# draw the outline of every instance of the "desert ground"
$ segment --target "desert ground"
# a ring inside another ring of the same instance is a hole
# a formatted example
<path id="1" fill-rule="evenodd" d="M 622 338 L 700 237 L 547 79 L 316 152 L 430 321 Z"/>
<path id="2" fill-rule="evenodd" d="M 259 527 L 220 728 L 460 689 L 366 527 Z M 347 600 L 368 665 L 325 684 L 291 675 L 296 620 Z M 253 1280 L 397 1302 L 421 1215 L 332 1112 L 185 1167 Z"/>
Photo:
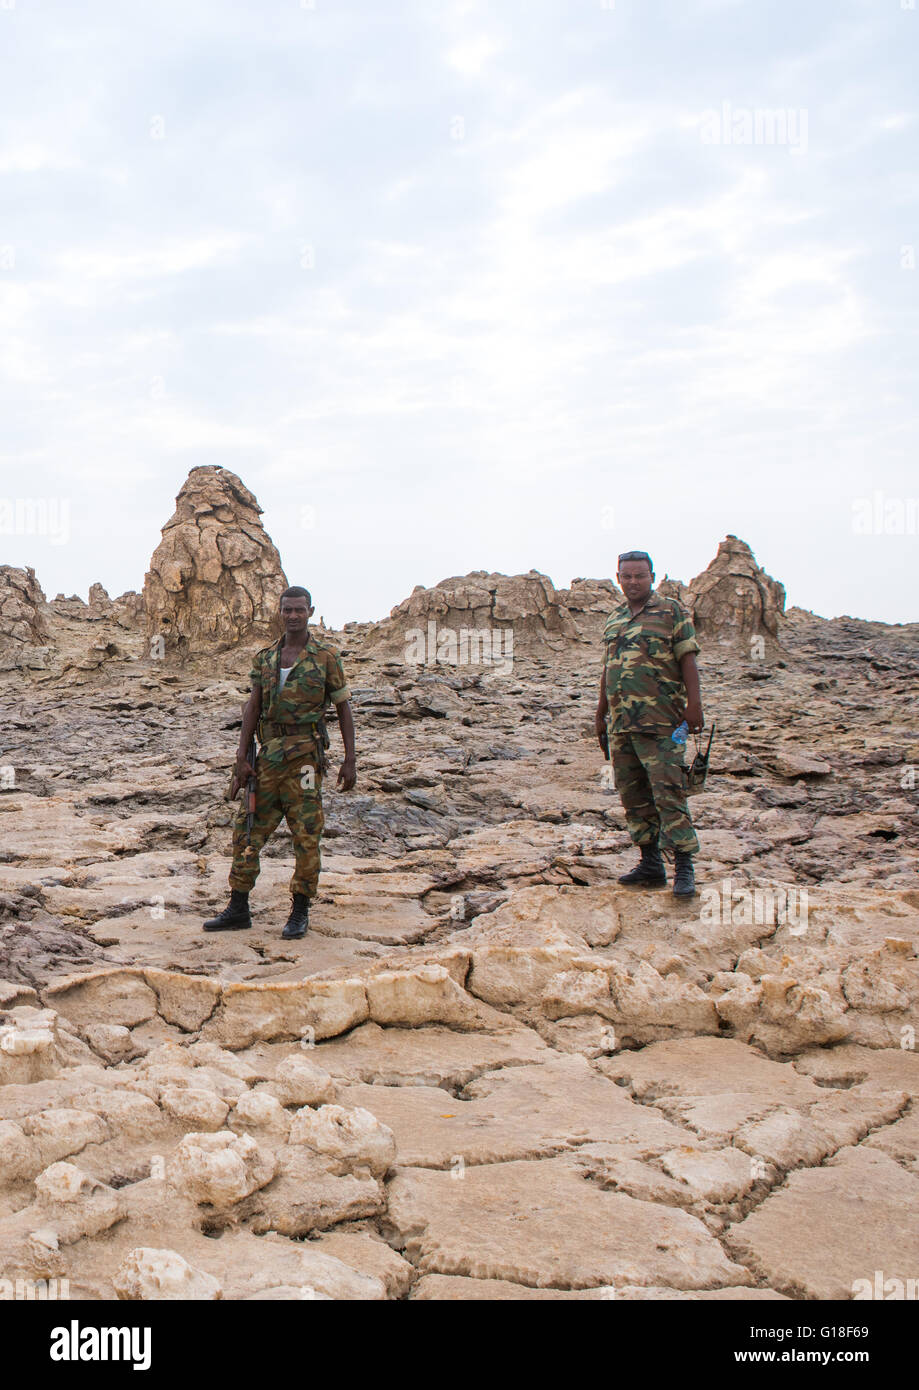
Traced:
<path id="1" fill-rule="evenodd" d="M 618 885 L 636 856 L 593 729 L 605 618 L 619 596 L 607 577 L 555 589 L 546 576 L 467 574 L 415 592 L 387 618 L 319 634 L 342 651 L 357 729 L 358 786 L 346 794 L 334 789 L 342 743 L 333 720 L 321 884 L 304 940 L 282 941 L 293 855 L 284 825 L 264 852 L 250 932 L 203 934 L 200 923 L 225 903 L 232 804 L 225 800 L 253 653 L 273 636 L 269 621 L 285 578 L 250 492 L 226 469 L 192 473 L 139 594 L 46 598 L 33 572 L 0 566 L 0 1279 L 68 1280 L 71 1297 L 102 1299 L 851 1299 L 867 1281 L 919 1277 L 919 960 L 919 706 L 919 625 L 892 626 L 793 610 L 741 540 L 729 536 L 703 576 L 666 585 L 696 616 L 705 717 L 717 725 L 706 789 L 691 801 L 701 846 L 694 900 Z M 407 660 L 407 631 L 511 631 L 498 661 Z"/>

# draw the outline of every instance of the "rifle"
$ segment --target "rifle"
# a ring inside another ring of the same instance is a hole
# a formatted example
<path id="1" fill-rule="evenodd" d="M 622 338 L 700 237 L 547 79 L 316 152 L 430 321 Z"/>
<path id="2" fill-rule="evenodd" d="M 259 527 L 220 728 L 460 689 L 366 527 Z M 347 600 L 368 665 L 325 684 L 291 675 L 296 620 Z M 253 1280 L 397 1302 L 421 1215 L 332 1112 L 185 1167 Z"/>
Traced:
<path id="1" fill-rule="evenodd" d="M 603 745 L 603 749 L 606 761 L 610 766 L 610 780 L 612 783 L 612 760 L 610 746 L 610 732 L 611 718 L 608 712 L 605 722 L 605 731 Z M 609 792 L 613 790 L 613 786 L 607 785 L 603 789 Z"/>
<path id="2" fill-rule="evenodd" d="M 248 848 L 251 843 L 251 833 L 256 807 L 256 798 L 257 778 L 254 770 L 256 765 L 256 742 L 254 736 L 250 741 L 247 753 L 247 760 L 252 771 L 246 782 L 246 843 Z"/>
<path id="3" fill-rule="evenodd" d="M 330 739 L 323 712 L 323 714 L 316 722 L 316 731 L 315 736 L 317 751 L 317 760 L 320 774 L 324 779 L 327 769 L 326 751 L 330 746 Z"/>

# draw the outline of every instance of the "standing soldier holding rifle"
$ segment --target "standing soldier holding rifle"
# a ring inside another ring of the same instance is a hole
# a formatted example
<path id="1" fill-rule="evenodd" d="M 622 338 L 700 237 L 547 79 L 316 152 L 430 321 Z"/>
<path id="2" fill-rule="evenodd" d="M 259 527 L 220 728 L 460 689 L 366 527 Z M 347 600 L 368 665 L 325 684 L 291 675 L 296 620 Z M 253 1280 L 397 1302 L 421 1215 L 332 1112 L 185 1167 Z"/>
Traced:
<path id="1" fill-rule="evenodd" d="M 295 585 L 282 593 L 279 607 L 286 631 L 277 642 L 256 654 L 251 673 L 251 693 L 243 715 L 236 767 L 229 791 L 233 798 L 244 785 L 247 790 L 233 827 L 233 860 L 229 877 L 230 901 L 223 913 L 203 923 L 206 931 L 234 930 L 252 927 L 247 897 L 259 873 L 259 851 L 285 816 L 290 829 L 295 855 L 295 869 L 291 880 L 292 908 L 281 936 L 288 939 L 303 937 L 308 927 L 310 900 L 316 896 L 320 866 L 320 840 L 324 822 L 320 795 L 328 736 L 323 717 L 328 702 L 335 704 L 345 752 L 337 782 L 339 790 L 351 790 L 356 782 L 353 720 L 348 689 L 338 651 L 309 633 L 308 622 L 314 611 L 308 591 Z M 253 764 L 256 727 L 261 747 Z"/>

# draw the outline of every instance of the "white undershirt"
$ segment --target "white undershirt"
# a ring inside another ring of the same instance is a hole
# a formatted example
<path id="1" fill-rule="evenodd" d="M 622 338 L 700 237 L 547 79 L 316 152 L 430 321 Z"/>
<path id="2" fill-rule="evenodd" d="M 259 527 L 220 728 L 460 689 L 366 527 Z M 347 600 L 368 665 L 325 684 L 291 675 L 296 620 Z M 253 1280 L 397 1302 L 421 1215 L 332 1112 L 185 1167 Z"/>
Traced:
<path id="1" fill-rule="evenodd" d="M 280 675 L 279 690 L 283 689 L 287 678 L 293 668 L 293 665 L 287 668 L 281 667 L 280 670 Z"/>

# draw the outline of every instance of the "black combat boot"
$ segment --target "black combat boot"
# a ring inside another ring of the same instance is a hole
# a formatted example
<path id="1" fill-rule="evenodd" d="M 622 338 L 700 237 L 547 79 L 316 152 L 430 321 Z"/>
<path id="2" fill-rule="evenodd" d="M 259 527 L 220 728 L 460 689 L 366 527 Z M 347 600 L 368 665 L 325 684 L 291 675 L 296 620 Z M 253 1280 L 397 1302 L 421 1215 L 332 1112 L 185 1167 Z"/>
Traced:
<path id="1" fill-rule="evenodd" d="M 247 892 L 232 889 L 229 903 L 221 914 L 204 922 L 203 927 L 204 931 L 216 931 L 246 929 L 252 926 Z"/>
<path id="2" fill-rule="evenodd" d="M 695 894 L 696 890 L 691 854 L 677 849 L 674 852 L 675 872 L 672 892 L 674 896 L 691 896 Z"/>
<path id="3" fill-rule="evenodd" d="M 281 936 L 286 939 L 302 938 L 306 933 L 309 923 L 309 899 L 307 895 L 300 893 L 294 893 L 292 901 L 291 911 Z"/>
<path id="4" fill-rule="evenodd" d="M 667 882 L 665 865 L 661 856 L 657 839 L 651 843 L 639 845 L 641 856 L 639 864 L 631 871 L 619 877 L 618 883 L 631 886 L 662 886 Z"/>

